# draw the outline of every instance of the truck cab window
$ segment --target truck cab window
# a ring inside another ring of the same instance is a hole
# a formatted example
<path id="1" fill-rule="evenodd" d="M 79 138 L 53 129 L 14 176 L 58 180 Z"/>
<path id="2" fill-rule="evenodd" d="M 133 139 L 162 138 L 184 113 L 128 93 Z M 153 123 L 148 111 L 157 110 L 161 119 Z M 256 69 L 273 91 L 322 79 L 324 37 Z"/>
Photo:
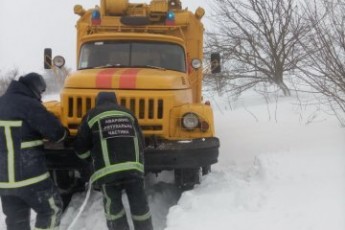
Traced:
<path id="1" fill-rule="evenodd" d="M 186 72 L 185 55 L 184 49 L 180 46 L 176 44 L 157 42 L 110 42 L 97 42 L 87 43 L 82 46 L 79 61 L 79 69 L 103 67 L 109 66 L 114 67 L 144 67 L 146 68 L 155 67 L 182 72 Z"/>

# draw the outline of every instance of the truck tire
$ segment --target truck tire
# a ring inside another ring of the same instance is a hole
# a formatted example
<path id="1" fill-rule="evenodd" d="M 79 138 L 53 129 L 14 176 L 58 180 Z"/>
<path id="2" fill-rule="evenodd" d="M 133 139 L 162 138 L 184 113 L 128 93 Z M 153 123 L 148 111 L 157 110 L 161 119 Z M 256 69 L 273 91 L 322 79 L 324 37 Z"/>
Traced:
<path id="1" fill-rule="evenodd" d="M 50 171 L 51 175 L 52 180 L 53 179 L 54 183 L 58 188 L 63 201 L 63 209 L 65 210 L 66 208 L 69 204 L 74 193 L 84 191 L 85 189 L 85 183 L 84 183 L 79 179 L 75 177 L 74 170 L 52 170 Z"/>
<path id="2" fill-rule="evenodd" d="M 194 188 L 194 185 L 199 184 L 200 184 L 201 172 L 201 168 L 186 168 L 182 169 L 176 169 L 174 173 L 175 175 L 175 183 L 180 189 L 185 190 L 190 190 Z"/>
<path id="3" fill-rule="evenodd" d="M 211 165 L 206 165 L 208 166 L 204 166 L 200 169 L 202 170 L 202 174 L 203 176 L 209 174 L 211 171 Z"/>

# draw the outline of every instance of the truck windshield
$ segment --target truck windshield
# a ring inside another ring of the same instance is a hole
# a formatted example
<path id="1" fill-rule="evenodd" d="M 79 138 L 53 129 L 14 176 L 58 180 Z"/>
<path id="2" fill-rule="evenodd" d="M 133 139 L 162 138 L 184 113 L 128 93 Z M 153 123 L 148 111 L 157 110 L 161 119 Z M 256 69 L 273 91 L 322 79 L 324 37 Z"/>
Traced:
<path id="1" fill-rule="evenodd" d="M 84 69 L 102 67 L 134 67 L 157 68 L 172 70 L 182 72 L 186 72 L 186 63 L 184 49 L 179 45 L 170 43 L 152 42 L 119 42 L 100 41 L 96 42 L 86 43 L 81 47 L 79 65 L 78 69 Z"/>

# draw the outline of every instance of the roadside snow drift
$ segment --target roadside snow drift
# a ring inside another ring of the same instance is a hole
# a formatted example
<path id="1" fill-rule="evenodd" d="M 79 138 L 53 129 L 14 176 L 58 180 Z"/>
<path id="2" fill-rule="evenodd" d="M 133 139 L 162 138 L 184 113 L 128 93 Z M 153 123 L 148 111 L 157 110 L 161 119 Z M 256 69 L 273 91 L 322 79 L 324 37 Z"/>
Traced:
<path id="1" fill-rule="evenodd" d="M 147 177 L 147 189 L 155 230 L 252 230 L 345 230 L 345 131 L 334 118 L 312 107 L 304 107 L 293 98 L 282 98 L 279 102 L 268 105 L 254 97 L 250 96 L 231 105 L 233 110 L 229 110 L 229 102 L 218 98 L 213 100 L 213 105 L 217 111 L 215 112 L 216 132 L 221 142 L 219 162 L 212 166 L 212 172 L 202 178 L 202 183 L 190 191 L 181 193 L 173 184 L 172 172 L 162 172 L 157 179 L 154 174 Z M 103 211 L 101 193 L 94 191 L 86 208 L 75 226 L 75 230 L 107 229 Z M 60 229 L 66 230 L 74 218 L 85 197 L 85 192 L 74 196 L 70 205 L 63 217 Z M 0 229 L 5 229 L 4 215 L 0 213 Z M 34 225 L 34 212 L 31 225 Z"/>

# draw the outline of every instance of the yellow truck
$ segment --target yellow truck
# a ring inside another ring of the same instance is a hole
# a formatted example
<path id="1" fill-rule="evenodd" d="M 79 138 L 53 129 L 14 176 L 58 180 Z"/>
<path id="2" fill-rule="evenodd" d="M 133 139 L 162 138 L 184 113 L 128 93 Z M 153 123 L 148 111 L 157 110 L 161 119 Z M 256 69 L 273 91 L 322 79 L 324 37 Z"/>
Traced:
<path id="1" fill-rule="evenodd" d="M 183 8 L 180 0 L 153 0 L 149 3 L 130 3 L 126 0 L 101 0 L 100 5 L 90 9 L 84 9 L 80 4 L 74 7 L 74 13 L 80 16 L 76 24 L 77 36 L 77 70 L 67 76 L 58 102 L 46 102 L 45 106 L 58 117 L 70 131 L 70 139 L 62 145 L 46 143 L 45 148 L 50 170 L 60 188 L 70 191 L 87 181 L 89 175 L 88 166 L 75 157 L 72 146 L 73 139 L 84 114 L 95 105 L 95 97 L 99 91 L 116 91 L 119 103 L 132 111 L 136 115 L 145 137 L 145 171 L 156 173 L 166 170 L 174 170 L 176 184 L 183 188 L 190 188 L 199 182 L 200 176 L 209 172 L 211 165 L 217 162 L 220 143 L 215 134 L 213 112 L 209 102 L 204 102 L 202 92 L 203 66 L 203 36 L 204 28 L 201 20 L 205 12 L 200 6 L 193 12 Z M 45 51 L 45 68 L 63 67 L 65 58 L 59 56 L 52 58 L 52 51 L 48 47 Z"/>

